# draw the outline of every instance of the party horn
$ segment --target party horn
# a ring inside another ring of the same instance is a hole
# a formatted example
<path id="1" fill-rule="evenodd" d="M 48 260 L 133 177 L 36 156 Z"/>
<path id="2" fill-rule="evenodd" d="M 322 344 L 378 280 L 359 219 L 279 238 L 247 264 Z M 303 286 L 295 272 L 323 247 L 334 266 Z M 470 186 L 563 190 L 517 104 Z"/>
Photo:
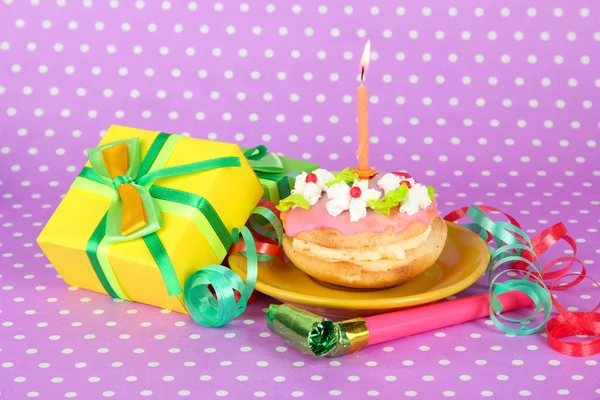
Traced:
<path id="1" fill-rule="evenodd" d="M 302 353 L 322 357 L 336 357 L 358 351 L 366 347 L 437 329 L 456 325 L 484 317 L 490 317 L 490 294 L 479 294 L 455 300 L 442 302 L 363 318 L 355 318 L 337 322 L 333 322 L 323 317 L 288 304 L 270 305 L 265 317 L 268 328 Z M 502 307 L 493 306 L 496 313 L 506 312 L 533 305 L 533 301 L 526 295 L 520 292 L 514 291 L 497 295 Z"/>

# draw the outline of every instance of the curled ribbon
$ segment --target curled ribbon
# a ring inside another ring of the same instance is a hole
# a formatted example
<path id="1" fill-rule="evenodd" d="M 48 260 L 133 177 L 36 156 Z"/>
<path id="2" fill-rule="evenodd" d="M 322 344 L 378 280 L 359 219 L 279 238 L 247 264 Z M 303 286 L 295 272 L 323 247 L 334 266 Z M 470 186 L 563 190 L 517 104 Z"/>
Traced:
<path id="1" fill-rule="evenodd" d="M 466 216 L 470 217 L 474 222 L 463 225 L 478 234 L 488 244 L 493 241 L 497 247 L 490 246 L 490 266 L 488 270 L 490 285 L 489 290 L 491 295 L 490 316 L 495 325 L 502 331 L 516 335 L 527 335 L 537 332 L 546 324 L 548 342 L 551 348 L 564 354 L 574 356 L 588 356 L 600 353 L 600 314 L 596 312 L 600 307 L 600 302 L 591 312 L 570 312 L 558 303 L 552 291 L 571 288 L 587 278 L 593 281 L 598 288 L 599 284 L 587 275 L 584 265 L 576 256 L 577 249 L 576 242 L 568 235 L 563 223 L 556 224 L 540 232 L 530 239 L 515 218 L 493 207 L 481 205 L 457 209 L 445 216 L 446 221 L 454 222 Z M 510 318 L 502 316 L 501 304 L 496 297 L 500 294 L 514 290 L 522 292 L 531 298 L 535 305 L 535 309 L 531 315 L 523 318 Z M 539 263 L 539 257 L 561 240 L 571 246 L 574 255 L 570 257 L 561 257 L 551 261 L 542 268 L 536 268 L 534 262 Z M 579 342 L 565 341 L 561 339 L 573 335 L 583 335 L 596 336 L 596 339 Z M 511 222 L 492 221 L 485 213 L 501 213 Z M 521 279 L 511 279 L 500 282 L 499 277 L 514 271 L 522 275 Z M 543 311 L 543 321 L 534 327 L 527 326 Z M 569 272 L 574 264 L 579 264 L 582 269 L 578 272 Z M 500 320 L 519 324 L 520 328 L 514 329 Z M 567 263 L 565 267 L 553 271 L 549 270 L 560 263 Z M 550 319 L 553 304 L 560 314 Z M 559 285 L 558 282 L 568 277 L 574 277 L 569 283 Z M 504 264 L 510 264 L 514 268 L 499 270 Z M 544 282 L 550 279 L 554 279 L 549 286 Z"/>
<path id="2" fill-rule="evenodd" d="M 258 261 L 265 261 L 278 254 L 283 234 L 283 228 L 277 214 L 271 210 L 272 205 L 262 200 L 252 213 L 251 217 L 258 216 L 266 220 L 273 230 L 260 227 L 277 242 L 257 242 L 254 237 L 257 233 L 245 226 L 235 228 L 232 234 L 234 243 L 230 251 L 235 252 L 240 251 L 247 259 L 246 283 L 232 270 L 221 265 L 210 265 L 202 268 L 190 275 L 185 284 L 184 299 L 187 309 L 194 320 L 202 326 L 217 327 L 225 325 L 244 312 L 257 281 Z M 239 299 L 236 299 L 236 290 L 239 294 Z"/>

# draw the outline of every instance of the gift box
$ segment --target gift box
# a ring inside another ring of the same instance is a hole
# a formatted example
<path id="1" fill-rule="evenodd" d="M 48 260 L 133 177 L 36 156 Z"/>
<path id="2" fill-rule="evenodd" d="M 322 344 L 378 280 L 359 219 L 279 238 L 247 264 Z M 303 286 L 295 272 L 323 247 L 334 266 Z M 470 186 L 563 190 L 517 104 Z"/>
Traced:
<path id="1" fill-rule="evenodd" d="M 264 191 L 263 199 L 268 200 L 276 204 L 282 199 L 288 197 L 294 186 L 294 180 L 297 175 L 303 172 L 309 173 L 319 168 L 318 164 L 277 155 L 273 153 L 268 153 L 265 146 L 261 145 L 250 149 L 240 147 L 257 175 Z"/>
<path id="2" fill-rule="evenodd" d="M 186 313 L 182 292 L 186 279 L 195 271 L 209 264 L 221 264 L 233 242 L 231 231 L 245 224 L 263 194 L 262 186 L 239 147 L 233 144 L 191 138 L 119 126 L 111 126 L 97 148 L 89 152 L 89 160 L 38 237 L 38 244 L 67 284 L 117 297 Z"/>

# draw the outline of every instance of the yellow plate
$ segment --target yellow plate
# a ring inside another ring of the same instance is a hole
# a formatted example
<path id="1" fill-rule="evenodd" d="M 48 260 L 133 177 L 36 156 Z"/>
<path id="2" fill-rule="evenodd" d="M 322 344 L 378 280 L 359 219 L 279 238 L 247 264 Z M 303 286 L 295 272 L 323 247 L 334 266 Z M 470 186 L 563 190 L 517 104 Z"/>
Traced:
<path id="1" fill-rule="evenodd" d="M 371 291 L 361 291 L 328 287 L 324 286 L 297 268 L 284 256 L 265 262 L 259 263 L 258 276 L 256 290 L 283 302 L 293 304 L 318 314 L 341 317 L 367 316 L 433 302 L 457 293 L 472 285 L 485 271 L 489 262 L 489 252 L 486 244 L 476 235 L 467 229 L 454 223 L 447 223 L 448 229 L 447 241 L 440 257 L 432 267 L 412 280 L 396 287 Z M 239 254 L 234 254 L 229 257 L 230 268 L 244 278 L 246 273 L 246 258 Z"/>

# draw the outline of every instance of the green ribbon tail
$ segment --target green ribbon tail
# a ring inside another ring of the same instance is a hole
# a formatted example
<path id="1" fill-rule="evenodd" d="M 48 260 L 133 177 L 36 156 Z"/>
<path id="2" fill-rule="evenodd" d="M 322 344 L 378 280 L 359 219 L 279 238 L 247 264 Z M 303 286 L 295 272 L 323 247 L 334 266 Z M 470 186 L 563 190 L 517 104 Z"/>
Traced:
<path id="1" fill-rule="evenodd" d="M 170 296 L 182 294 L 182 290 L 174 267 L 162 243 L 155 232 L 142 237 L 155 262 L 158 267 Z"/>
<path id="2" fill-rule="evenodd" d="M 97 256 L 98 247 L 105 234 L 107 216 L 105 214 L 102 219 L 93 232 L 86 245 L 86 253 L 94 271 L 107 294 L 115 298 L 119 298 L 109 281 L 101 265 Z"/>

